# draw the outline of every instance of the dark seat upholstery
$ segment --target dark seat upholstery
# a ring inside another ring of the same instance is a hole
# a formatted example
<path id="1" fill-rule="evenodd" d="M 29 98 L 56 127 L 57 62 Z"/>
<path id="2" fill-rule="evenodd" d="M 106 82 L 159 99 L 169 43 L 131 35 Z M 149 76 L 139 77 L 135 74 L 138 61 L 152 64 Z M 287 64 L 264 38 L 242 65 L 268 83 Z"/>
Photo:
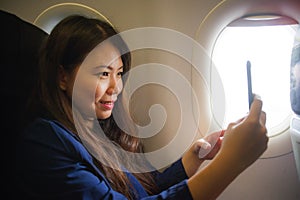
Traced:
<path id="1" fill-rule="evenodd" d="M 2 185 L 4 185 L 4 193 L 8 195 L 8 199 L 18 199 L 15 197 L 20 195 L 14 176 L 14 153 L 17 136 L 22 130 L 23 128 L 24 117 L 26 116 L 26 106 L 28 99 L 30 96 L 36 79 L 37 71 L 38 52 L 42 42 L 47 37 L 47 33 L 32 24 L 25 21 L 13 14 L 0 10 L 1 29 L 0 33 L 1 47 L 1 57 L 0 61 L 1 65 L 0 81 L 1 89 L 1 131 L 2 169 Z"/>

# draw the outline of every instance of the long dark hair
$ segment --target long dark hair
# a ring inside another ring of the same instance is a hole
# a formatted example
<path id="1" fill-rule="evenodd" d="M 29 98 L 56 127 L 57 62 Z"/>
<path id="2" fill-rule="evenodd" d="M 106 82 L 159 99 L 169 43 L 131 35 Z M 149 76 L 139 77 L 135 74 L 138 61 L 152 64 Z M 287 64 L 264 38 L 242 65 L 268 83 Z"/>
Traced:
<path id="1" fill-rule="evenodd" d="M 68 73 L 72 73 L 76 67 L 80 65 L 88 54 L 91 51 L 100 43 L 109 38 L 118 34 L 116 30 L 108 23 L 97 19 L 89 18 L 82 16 L 74 15 L 66 18 L 56 25 L 46 41 L 44 47 L 41 52 L 39 65 L 40 67 L 39 81 L 37 87 L 35 101 L 32 101 L 32 107 L 35 114 L 33 117 L 42 116 L 57 120 L 74 133 L 77 134 L 72 113 L 72 101 L 59 86 L 59 67 L 63 67 Z M 98 121 L 108 138 L 125 150 L 134 153 L 143 153 L 143 147 L 139 138 L 134 136 L 127 134 L 119 128 L 114 120 L 113 115 L 107 119 Z M 108 178 L 113 188 L 117 191 L 125 195 L 128 199 L 132 199 L 132 192 L 130 189 L 130 183 L 125 173 L 113 164 L 117 156 L 104 154 L 103 156 L 109 165 L 105 165 L 95 158 L 95 162 L 99 168 Z M 129 71 L 131 63 L 131 55 L 127 48 L 127 46 L 120 36 L 117 43 L 123 44 L 117 46 L 120 52 L 123 65 L 123 72 L 125 73 Z M 134 174 L 144 187 L 148 193 L 153 194 L 155 186 L 151 173 L 138 173 Z M 96 149 L 100 152 L 107 147 L 97 145 Z"/>

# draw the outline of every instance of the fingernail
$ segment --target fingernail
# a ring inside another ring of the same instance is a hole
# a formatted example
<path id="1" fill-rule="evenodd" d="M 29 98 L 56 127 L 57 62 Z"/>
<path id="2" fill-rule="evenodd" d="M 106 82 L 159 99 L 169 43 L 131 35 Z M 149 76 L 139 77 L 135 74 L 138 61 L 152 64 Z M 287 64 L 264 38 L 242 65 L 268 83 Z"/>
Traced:
<path id="1" fill-rule="evenodd" d="M 206 142 L 202 144 L 201 147 L 202 148 L 206 150 L 209 148 L 210 148 L 211 145 L 208 143 Z"/>
<path id="2" fill-rule="evenodd" d="M 256 94 L 255 93 L 255 98 L 259 100 L 261 100 L 261 96 Z"/>

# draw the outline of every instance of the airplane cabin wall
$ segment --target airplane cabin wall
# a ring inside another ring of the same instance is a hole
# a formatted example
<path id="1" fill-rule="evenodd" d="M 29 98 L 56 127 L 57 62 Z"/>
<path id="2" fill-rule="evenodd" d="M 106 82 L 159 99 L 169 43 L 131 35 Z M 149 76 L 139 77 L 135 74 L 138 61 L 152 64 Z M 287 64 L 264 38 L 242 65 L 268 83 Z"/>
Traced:
<path id="1" fill-rule="evenodd" d="M 72 2 L 86 5 L 96 10 L 102 14 L 120 31 L 141 27 L 162 27 L 172 29 L 191 37 L 205 48 L 207 54 L 199 55 L 193 55 L 192 59 L 201 60 L 201 76 L 189 62 L 169 52 L 150 49 L 144 49 L 133 52 L 133 67 L 149 63 L 159 63 L 173 68 L 189 82 L 196 93 L 197 99 L 201 100 L 198 105 L 201 114 L 197 122 L 202 133 L 220 128 L 215 123 L 210 109 L 209 86 L 210 77 L 209 70 L 210 63 L 209 56 L 212 50 L 213 44 L 221 30 L 232 21 L 246 14 L 270 11 L 289 15 L 300 23 L 300 0 L 253 0 L 249 1 L 241 0 L 153 0 L 108 0 L 73 0 Z M 279 200 L 284 199 L 293 200 L 300 199 L 300 184 L 296 174 L 295 162 L 288 133 L 283 144 L 290 151 L 283 155 L 265 158 L 260 159 L 238 177 L 224 192 L 218 199 L 249 199 Z M 174 136 L 181 120 L 180 102 L 173 93 L 158 85 L 151 86 L 147 85 L 137 91 L 133 98 L 134 110 L 134 118 L 142 125 L 149 123 L 149 116 L 145 114 L 153 104 L 158 103 L 163 105 L 167 114 L 166 122 L 158 134 L 149 139 L 145 139 L 146 150 L 151 151 L 159 149 L 169 143 Z M 1 0 L 0 8 L 10 12 L 28 21 L 33 23 L 40 13 L 51 6 L 70 1 L 58 0 L 45 1 L 37 0 Z M 277 138 L 271 145 L 269 155 L 281 148 L 282 140 Z M 172 78 L 167 72 L 164 76 L 167 80 Z M 175 158 L 172 152 L 166 152 L 171 157 Z M 196 116 L 191 116 L 191 120 L 195 120 Z"/>

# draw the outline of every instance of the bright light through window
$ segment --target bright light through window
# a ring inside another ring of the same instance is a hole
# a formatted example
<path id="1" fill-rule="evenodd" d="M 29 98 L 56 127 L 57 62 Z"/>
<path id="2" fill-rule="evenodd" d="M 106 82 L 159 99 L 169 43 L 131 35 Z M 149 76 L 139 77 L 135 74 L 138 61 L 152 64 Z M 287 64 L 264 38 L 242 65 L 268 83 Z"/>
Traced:
<path id="1" fill-rule="evenodd" d="M 251 61 L 252 67 L 252 75 L 253 93 L 259 94 L 263 101 L 263 109 L 267 114 L 267 127 L 269 132 L 269 136 L 279 133 L 288 128 L 290 115 L 291 115 L 290 98 L 289 94 L 290 90 L 290 70 L 291 56 L 297 25 L 283 25 L 279 26 L 242 27 L 228 27 L 222 32 L 217 41 L 214 50 L 212 58 L 215 65 L 221 78 L 225 92 L 225 99 L 226 111 L 223 126 L 226 127 L 229 122 L 235 121 L 248 112 L 247 78 L 246 73 L 246 64 L 247 60 Z"/>

